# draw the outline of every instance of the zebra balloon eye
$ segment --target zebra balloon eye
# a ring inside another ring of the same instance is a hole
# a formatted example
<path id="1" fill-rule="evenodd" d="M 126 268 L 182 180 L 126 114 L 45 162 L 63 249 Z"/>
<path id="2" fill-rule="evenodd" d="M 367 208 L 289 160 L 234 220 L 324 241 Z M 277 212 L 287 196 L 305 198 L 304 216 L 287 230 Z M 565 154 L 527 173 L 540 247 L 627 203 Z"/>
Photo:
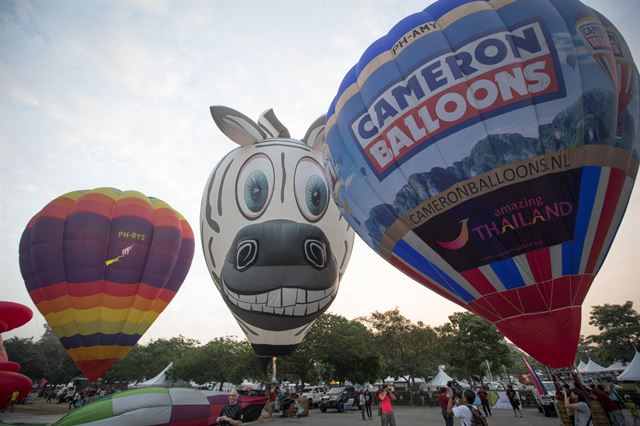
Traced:
<path id="1" fill-rule="evenodd" d="M 314 159 L 307 157 L 303 157 L 299 162 L 296 168 L 294 180 L 294 189 L 296 201 L 299 209 L 303 216 L 310 222 L 317 222 L 322 218 L 328 206 L 329 198 L 329 190 L 323 168 Z"/>
<path id="2" fill-rule="evenodd" d="M 262 215 L 268 206 L 273 193 L 274 179 L 274 168 L 269 158 L 263 154 L 256 154 L 248 159 L 241 168 L 236 183 L 236 200 L 240 211 L 246 218 L 251 220 L 256 219 Z"/>

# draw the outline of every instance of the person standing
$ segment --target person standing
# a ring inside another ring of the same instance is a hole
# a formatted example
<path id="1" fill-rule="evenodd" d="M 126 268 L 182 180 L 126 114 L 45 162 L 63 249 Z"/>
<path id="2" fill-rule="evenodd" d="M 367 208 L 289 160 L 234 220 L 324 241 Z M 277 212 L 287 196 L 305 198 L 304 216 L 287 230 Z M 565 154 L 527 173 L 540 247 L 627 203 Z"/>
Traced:
<path id="1" fill-rule="evenodd" d="M 267 411 L 269 415 L 268 420 L 271 421 L 276 407 L 276 402 L 279 396 L 280 391 L 278 386 L 276 386 L 270 390 L 268 395 L 267 410 Z"/>
<path id="2" fill-rule="evenodd" d="M 625 407 L 629 410 L 633 420 L 633 426 L 639 426 L 640 424 L 640 407 L 634 403 L 631 399 L 630 395 L 626 394 L 624 397 L 625 401 Z"/>
<path id="3" fill-rule="evenodd" d="M 587 426 L 591 424 L 591 411 L 589 407 L 586 392 L 580 389 L 572 388 L 568 394 L 565 388 L 562 390 L 566 411 L 574 426 Z"/>
<path id="4" fill-rule="evenodd" d="M 492 415 L 491 410 L 490 404 L 488 398 L 488 394 L 485 388 L 482 388 L 478 393 L 485 416 L 487 417 Z"/>
<path id="5" fill-rule="evenodd" d="M 365 407 L 367 416 L 370 420 L 372 418 L 372 414 L 371 407 L 372 399 L 370 394 L 368 390 L 365 390 Z"/>
<path id="6" fill-rule="evenodd" d="M 476 394 L 470 389 L 465 389 L 459 399 L 454 406 L 454 398 L 453 389 L 447 387 L 446 390 L 448 399 L 447 412 L 456 418 L 461 418 L 461 426 L 471 426 L 473 419 L 472 404 L 476 397 Z"/>
<path id="7" fill-rule="evenodd" d="M 9 402 L 10 408 L 10 412 L 14 412 L 15 406 L 19 402 L 20 390 L 17 386 L 14 391 L 12 393 L 10 403 Z"/>
<path id="8" fill-rule="evenodd" d="M 520 400 L 516 392 L 513 388 L 512 385 L 508 385 L 508 389 L 506 394 L 513 409 L 515 418 L 516 417 L 523 417 L 522 413 L 520 409 Z"/>
<path id="9" fill-rule="evenodd" d="M 381 415 L 381 422 L 382 426 L 396 426 L 394 414 L 391 403 L 391 401 L 396 400 L 396 398 L 391 389 L 386 387 L 379 393 L 378 400 L 380 405 Z"/>
<path id="10" fill-rule="evenodd" d="M 216 423 L 222 426 L 239 426 L 243 424 L 243 410 L 239 403 L 238 398 L 238 392 L 235 390 L 231 390 L 228 397 L 229 401 L 228 404 L 225 404 L 218 417 Z"/>
<path id="11" fill-rule="evenodd" d="M 601 385 L 591 385 L 591 389 L 593 394 L 601 404 L 605 411 L 609 420 L 613 426 L 626 426 L 626 421 L 618 404 L 615 403 L 606 392 L 604 387 Z"/>
<path id="12" fill-rule="evenodd" d="M 605 390 L 602 386 L 602 391 L 607 393 L 611 400 L 621 409 L 623 408 L 624 404 L 624 402 L 615 389 L 615 385 L 611 383 L 608 390 Z M 601 387 L 601 385 L 598 386 Z"/>
<path id="13" fill-rule="evenodd" d="M 448 412 L 448 408 L 449 398 L 447 395 L 447 388 L 444 387 L 440 389 L 440 394 L 438 398 L 438 403 L 441 409 L 441 413 L 443 417 L 445 422 L 445 426 L 453 426 L 453 414 Z"/>
<path id="14" fill-rule="evenodd" d="M 363 390 L 362 389 L 359 393 L 359 408 L 361 412 L 363 421 L 366 420 L 365 417 L 366 410 L 365 406 L 366 404 L 366 400 L 365 395 Z"/>

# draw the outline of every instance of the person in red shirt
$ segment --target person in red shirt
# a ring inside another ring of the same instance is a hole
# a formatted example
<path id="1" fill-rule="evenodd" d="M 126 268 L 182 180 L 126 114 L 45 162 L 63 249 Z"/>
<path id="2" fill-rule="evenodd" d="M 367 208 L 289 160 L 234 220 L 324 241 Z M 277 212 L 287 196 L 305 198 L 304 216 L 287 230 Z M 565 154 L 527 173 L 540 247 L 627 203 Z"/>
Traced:
<path id="1" fill-rule="evenodd" d="M 488 394 L 484 388 L 478 392 L 478 396 L 480 399 L 485 416 L 492 416 L 491 411 L 490 404 L 488 398 Z"/>
<path id="2" fill-rule="evenodd" d="M 396 400 L 395 396 L 390 388 L 383 388 L 381 392 L 378 395 L 378 400 L 380 405 L 380 409 L 382 414 L 381 420 L 382 426 L 396 426 L 395 419 L 391 403 L 392 400 Z"/>
<path id="3" fill-rule="evenodd" d="M 597 386 L 592 384 L 590 387 L 594 396 L 596 397 L 603 407 L 610 421 L 613 426 L 622 426 L 626 425 L 626 421 L 619 407 L 616 403 L 612 401 L 608 394 L 605 391 L 602 385 Z"/>
<path id="4" fill-rule="evenodd" d="M 447 411 L 449 399 L 447 395 L 447 391 L 445 387 L 440 389 L 440 394 L 438 398 L 438 403 L 441 409 L 441 412 L 445 422 L 445 426 L 453 426 L 453 415 Z"/>
<path id="5" fill-rule="evenodd" d="M 271 420 L 276 407 L 276 401 L 278 397 L 280 390 L 278 386 L 273 387 L 269 392 L 268 401 L 266 407 L 269 414 L 268 420 Z"/>

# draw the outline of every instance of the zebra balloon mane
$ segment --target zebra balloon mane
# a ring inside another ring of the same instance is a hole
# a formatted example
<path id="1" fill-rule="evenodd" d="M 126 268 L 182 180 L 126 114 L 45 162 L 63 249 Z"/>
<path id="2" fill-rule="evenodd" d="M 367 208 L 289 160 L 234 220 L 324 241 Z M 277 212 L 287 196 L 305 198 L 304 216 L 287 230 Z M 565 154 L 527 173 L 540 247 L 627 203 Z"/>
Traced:
<path id="1" fill-rule="evenodd" d="M 265 111 L 256 123 L 244 115 L 228 107 L 212 106 L 211 113 L 216 124 L 223 133 L 240 146 L 229 153 L 215 166 L 206 184 L 201 207 L 201 232 L 203 249 L 209 271 L 224 300 L 246 335 L 258 356 L 272 356 L 291 353 L 301 341 L 314 320 L 325 311 L 336 297 L 340 279 L 347 266 L 353 244 L 354 233 L 331 200 L 331 187 L 328 183 L 323 165 L 324 115 L 313 123 L 302 140 L 291 139 L 288 130 L 279 122 L 272 110 Z"/>

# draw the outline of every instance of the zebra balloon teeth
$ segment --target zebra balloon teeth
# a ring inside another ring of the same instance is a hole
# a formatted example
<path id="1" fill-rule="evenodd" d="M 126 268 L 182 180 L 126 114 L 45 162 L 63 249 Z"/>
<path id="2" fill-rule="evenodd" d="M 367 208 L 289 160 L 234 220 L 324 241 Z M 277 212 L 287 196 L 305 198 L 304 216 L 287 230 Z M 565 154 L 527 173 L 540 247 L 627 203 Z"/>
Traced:
<path id="1" fill-rule="evenodd" d="M 213 170 L 205 188 L 201 210 L 202 244 L 208 268 L 223 299 L 245 333 L 258 356 L 274 356 L 293 352 L 315 319 L 328 309 L 337 294 L 339 283 L 350 258 L 354 234 L 331 199 L 335 189 L 326 176 L 322 151 L 324 147 L 324 115 L 314 122 L 302 140 L 293 139 L 271 110 L 264 112 L 257 123 L 240 113 L 227 107 L 211 107 L 212 117 L 222 132 L 240 146 L 225 156 Z"/>

